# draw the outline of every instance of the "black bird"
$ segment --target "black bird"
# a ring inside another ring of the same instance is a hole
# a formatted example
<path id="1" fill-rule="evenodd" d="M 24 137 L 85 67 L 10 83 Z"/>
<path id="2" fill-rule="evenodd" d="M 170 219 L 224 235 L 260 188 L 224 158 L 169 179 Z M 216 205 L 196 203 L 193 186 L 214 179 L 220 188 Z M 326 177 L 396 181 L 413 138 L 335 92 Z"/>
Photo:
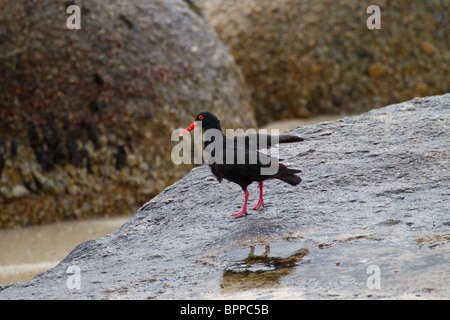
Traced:
<path id="1" fill-rule="evenodd" d="M 224 135 L 222 131 L 219 119 L 209 112 L 201 112 L 197 116 L 194 122 L 179 135 L 181 136 L 189 132 L 201 123 L 201 126 L 206 136 L 211 136 L 210 141 L 206 140 L 204 144 L 204 149 L 209 152 L 211 157 L 207 162 L 213 174 L 220 183 L 224 178 L 235 183 L 239 184 L 244 192 L 245 199 L 243 207 L 241 211 L 231 214 L 237 218 L 247 213 L 247 205 L 249 194 L 247 187 L 253 182 L 258 182 L 260 191 L 258 203 L 250 209 L 255 210 L 264 205 L 263 196 L 263 181 L 270 179 L 279 179 L 294 186 L 301 182 L 301 178 L 294 174 L 301 172 L 301 170 L 288 168 L 284 165 L 278 162 L 278 159 L 267 155 L 258 151 L 261 147 L 271 147 L 273 139 L 279 143 L 286 143 L 303 141 L 303 138 L 291 135 L 277 135 L 278 141 L 269 135 L 262 134 L 239 136 L 231 138 Z"/>

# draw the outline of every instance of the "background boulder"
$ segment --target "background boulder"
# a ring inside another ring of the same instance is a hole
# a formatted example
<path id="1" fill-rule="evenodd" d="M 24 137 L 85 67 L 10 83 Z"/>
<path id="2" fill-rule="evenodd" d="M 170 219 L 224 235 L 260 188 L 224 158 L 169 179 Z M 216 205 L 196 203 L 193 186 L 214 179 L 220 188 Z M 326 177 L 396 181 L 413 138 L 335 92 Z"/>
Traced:
<path id="1" fill-rule="evenodd" d="M 299 0 L 247 0 L 243 1 L 227 0 L 196 0 L 209 24 L 214 27 L 222 41 L 228 46 L 237 63 L 241 68 L 252 93 L 258 123 L 263 124 L 278 119 L 305 117 L 322 114 L 358 113 L 419 96 L 441 94 L 450 91 L 450 54 L 448 44 L 450 40 L 450 22 L 448 13 L 448 2 L 440 0 L 420 1 L 388 1 L 382 0 L 366 2 L 355 0 L 334 1 L 330 0 L 303 1 Z M 370 30 L 365 26 L 370 14 L 365 13 L 369 4 L 379 5 L 381 12 L 381 30 Z"/>
<path id="2" fill-rule="evenodd" d="M 249 103 L 250 97 L 241 74 L 228 52 L 198 14 L 185 2 L 180 0 L 122 1 L 103 0 L 75 1 L 47 1 L 5 0 L 0 6 L 0 227 L 41 223 L 70 218 L 102 214 L 130 213 L 169 184 L 187 173 L 189 166 L 175 166 L 170 159 L 172 144 L 170 138 L 173 130 L 190 124 L 199 111 L 210 110 L 220 116 L 225 126 L 246 128 L 255 126 L 254 115 Z M 81 9 L 81 30 L 70 30 L 65 26 L 70 14 L 66 13 L 68 5 L 78 5 Z"/>

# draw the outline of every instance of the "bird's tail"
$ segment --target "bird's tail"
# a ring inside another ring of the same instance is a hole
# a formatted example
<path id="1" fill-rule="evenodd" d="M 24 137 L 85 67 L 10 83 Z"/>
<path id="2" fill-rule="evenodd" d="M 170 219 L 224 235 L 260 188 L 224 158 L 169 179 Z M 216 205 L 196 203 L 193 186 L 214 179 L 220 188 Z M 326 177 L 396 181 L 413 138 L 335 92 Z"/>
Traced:
<path id="1" fill-rule="evenodd" d="M 302 181 L 301 178 L 294 174 L 302 172 L 300 171 L 302 170 L 295 169 L 291 169 L 282 164 L 279 164 L 279 170 L 277 174 L 274 177 L 279 179 L 289 184 L 294 186 L 299 184 Z"/>
<path id="2" fill-rule="evenodd" d="M 292 135 L 286 135 L 282 134 L 280 135 L 279 136 L 279 143 L 288 143 L 299 142 L 304 141 L 304 138 Z"/>

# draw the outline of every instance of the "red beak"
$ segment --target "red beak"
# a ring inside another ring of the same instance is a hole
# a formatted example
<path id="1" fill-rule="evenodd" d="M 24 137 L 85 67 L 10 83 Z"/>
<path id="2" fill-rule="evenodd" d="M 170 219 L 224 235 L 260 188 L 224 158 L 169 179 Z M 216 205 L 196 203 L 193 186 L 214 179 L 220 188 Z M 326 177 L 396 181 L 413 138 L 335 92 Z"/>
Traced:
<path id="1" fill-rule="evenodd" d="M 182 136 L 187 133 L 194 129 L 197 125 L 196 121 L 195 123 L 194 121 L 193 123 L 182 132 L 181 132 L 179 136 Z"/>

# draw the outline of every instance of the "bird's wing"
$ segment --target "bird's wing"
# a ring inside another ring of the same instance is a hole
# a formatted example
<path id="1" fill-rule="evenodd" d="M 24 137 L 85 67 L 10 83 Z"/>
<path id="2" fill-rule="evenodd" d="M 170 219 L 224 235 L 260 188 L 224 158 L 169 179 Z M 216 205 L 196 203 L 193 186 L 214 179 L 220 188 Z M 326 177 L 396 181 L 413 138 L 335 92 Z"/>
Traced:
<path id="1" fill-rule="evenodd" d="M 258 133 L 254 134 L 251 134 L 233 137 L 234 141 L 238 144 L 244 144 L 251 149 L 264 149 L 269 148 L 277 144 L 282 143 L 290 143 L 304 141 L 304 139 L 300 137 L 293 135 L 282 134 L 280 135 L 273 135 Z"/>

